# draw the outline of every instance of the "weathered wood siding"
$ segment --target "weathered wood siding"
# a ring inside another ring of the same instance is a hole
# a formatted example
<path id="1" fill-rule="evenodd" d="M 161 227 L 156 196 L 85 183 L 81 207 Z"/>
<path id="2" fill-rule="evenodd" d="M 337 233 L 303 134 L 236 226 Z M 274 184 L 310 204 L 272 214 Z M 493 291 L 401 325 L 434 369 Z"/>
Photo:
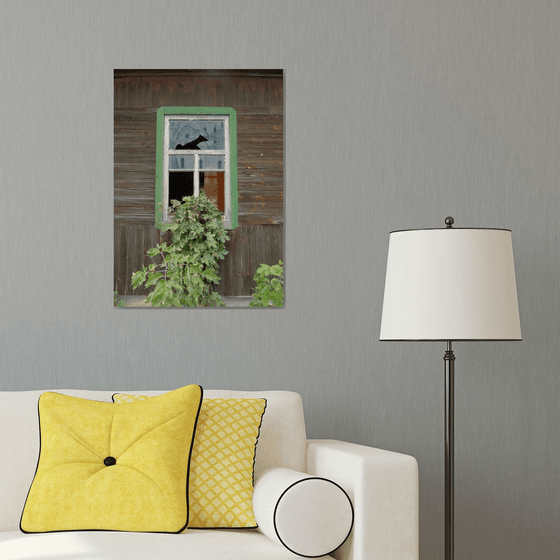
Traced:
<path id="1" fill-rule="evenodd" d="M 281 73 L 273 71 L 115 71 L 114 90 L 114 196 L 115 242 L 114 276 L 115 288 L 122 295 L 147 293 L 140 289 L 133 292 L 130 283 L 132 273 L 151 261 L 144 252 L 160 240 L 160 232 L 154 227 L 155 211 L 156 123 L 157 109 L 162 106 L 231 106 L 237 111 L 238 133 L 238 155 L 239 227 L 230 232 L 229 253 L 221 267 L 222 282 L 219 291 L 224 295 L 251 295 L 252 277 L 261 262 L 273 264 L 283 259 L 283 82 Z"/>
<path id="2" fill-rule="evenodd" d="M 219 274 L 222 279 L 217 291 L 224 296 L 233 295 L 251 295 L 256 283 L 252 279 L 260 263 L 276 264 L 283 259 L 282 251 L 283 243 L 283 225 L 256 224 L 240 224 L 236 229 L 229 232 L 229 241 L 225 244 L 229 253 L 221 264 Z"/>
<path id="3" fill-rule="evenodd" d="M 160 232 L 153 224 L 139 223 L 130 223 L 115 220 L 114 229 L 114 288 L 120 295 L 143 295 L 149 292 L 143 289 L 132 291 L 131 278 L 133 273 L 152 262 L 156 262 L 146 255 L 146 251 L 160 242 Z"/>

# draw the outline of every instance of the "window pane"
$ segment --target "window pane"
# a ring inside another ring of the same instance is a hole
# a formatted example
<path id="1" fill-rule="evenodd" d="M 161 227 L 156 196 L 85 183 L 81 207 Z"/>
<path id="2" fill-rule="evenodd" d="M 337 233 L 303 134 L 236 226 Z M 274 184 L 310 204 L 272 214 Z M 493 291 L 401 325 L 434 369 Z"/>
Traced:
<path id="1" fill-rule="evenodd" d="M 225 169 L 225 156 L 217 155 L 207 155 L 201 154 L 199 157 L 199 165 L 200 169 L 212 169 L 221 170 Z"/>
<path id="2" fill-rule="evenodd" d="M 194 155 L 188 155 L 184 156 L 169 156 L 169 169 L 181 169 L 194 170 Z"/>
<path id="3" fill-rule="evenodd" d="M 208 171 L 200 174 L 204 177 L 201 184 L 206 195 L 212 202 L 218 206 L 219 210 L 223 212 L 225 211 L 225 194 L 224 189 L 225 181 L 224 172 L 212 171 Z"/>
<path id="4" fill-rule="evenodd" d="M 187 149 L 210 150 L 225 150 L 225 124 L 223 120 L 191 119 L 193 120 L 178 119 L 169 121 L 169 144 L 168 149 Z"/>
<path id="5" fill-rule="evenodd" d="M 169 173 L 168 183 L 169 193 L 168 204 L 171 205 L 171 201 L 174 200 L 182 201 L 183 197 L 188 196 L 192 196 L 194 192 L 194 173 L 191 171 L 178 171 Z"/>

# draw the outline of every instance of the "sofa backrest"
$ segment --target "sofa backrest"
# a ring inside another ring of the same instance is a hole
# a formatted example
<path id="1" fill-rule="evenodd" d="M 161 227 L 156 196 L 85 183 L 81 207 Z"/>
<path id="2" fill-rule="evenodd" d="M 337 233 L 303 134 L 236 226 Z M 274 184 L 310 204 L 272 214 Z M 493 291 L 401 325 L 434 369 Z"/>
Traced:
<path id="1" fill-rule="evenodd" d="M 0 392 L 0 531 L 19 531 L 19 522 L 27 494 L 37 466 L 39 447 L 38 397 L 45 391 Z M 273 467 L 283 467 L 305 472 L 306 439 L 302 400 L 297 393 L 282 391 L 252 391 L 206 390 L 203 398 L 267 398 L 267 404 L 260 431 L 255 462 L 255 481 L 265 469 Z M 160 394 L 166 391 L 118 390 L 112 391 L 57 390 L 52 391 L 87 399 L 111 402 L 114 392 L 151 396 Z"/>

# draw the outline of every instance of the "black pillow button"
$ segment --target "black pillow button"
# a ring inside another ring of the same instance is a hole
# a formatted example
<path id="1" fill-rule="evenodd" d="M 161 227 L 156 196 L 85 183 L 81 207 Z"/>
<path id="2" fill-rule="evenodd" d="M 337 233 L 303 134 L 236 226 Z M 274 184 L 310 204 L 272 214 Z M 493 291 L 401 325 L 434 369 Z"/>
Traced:
<path id="1" fill-rule="evenodd" d="M 103 461 L 106 466 L 111 466 L 116 464 L 116 460 L 114 457 L 110 456 L 108 456 Z"/>

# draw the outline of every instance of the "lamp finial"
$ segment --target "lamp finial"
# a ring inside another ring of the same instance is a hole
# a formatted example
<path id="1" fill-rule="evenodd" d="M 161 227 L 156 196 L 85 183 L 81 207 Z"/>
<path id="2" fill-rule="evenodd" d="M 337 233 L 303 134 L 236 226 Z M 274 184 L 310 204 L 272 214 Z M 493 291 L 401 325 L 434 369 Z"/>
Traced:
<path id="1" fill-rule="evenodd" d="M 452 228 L 454 221 L 453 217 L 450 217 L 450 216 L 445 219 L 445 223 L 447 227 L 448 228 Z"/>

